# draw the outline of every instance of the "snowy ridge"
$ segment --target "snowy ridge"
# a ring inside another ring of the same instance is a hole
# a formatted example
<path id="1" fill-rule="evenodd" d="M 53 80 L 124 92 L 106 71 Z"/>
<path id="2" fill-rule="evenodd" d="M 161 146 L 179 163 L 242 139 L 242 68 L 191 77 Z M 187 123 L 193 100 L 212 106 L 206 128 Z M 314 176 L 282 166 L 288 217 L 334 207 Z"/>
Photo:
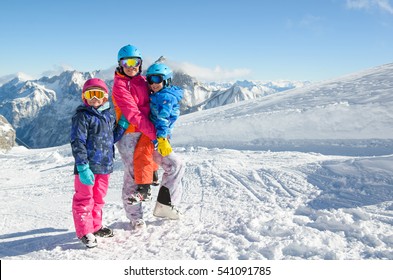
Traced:
<path id="1" fill-rule="evenodd" d="M 202 99 L 193 102 L 197 105 L 194 105 L 185 112 L 193 112 L 213 108 L 246 100 L 255 99 L 278 92 L 285 91 L 290 89 L 303 87 L 311 83 L 308 82 L 278 81 L 273 82 L 249 81 L 238 81 L 231 85 L 224 84 L 217 90 L 213 89 L 218 86 L 215 83 L 208 87 L 209 89 L 204 88 L 205 90 L 205 94 Z"/>
<path id="2" fill-rule="evenodd" d="M 181 116 L 174 132 L 174 144 L 182 146 L 192 142 L 202 146 L 213 147 L 243 149 L 261 149 L 307 151 L 339 154 L 360 155 L 370 155 L 385 154 L 393 150 L 393 131 L 386 126 L 393 121 L 393 97 L 391 93 L 393 86 L 393 63 L 385 65 L 340 78 L 270 95 L 188 115 Z M 242 137 L 238 137 L 240 131 Z"/>
<path id="3" fill-rule="evenodd" d="M 6 83 L 7 83 L 16 78 L 20 80 L 29 81 L 27 80 L 32 80 L 34 79 L 30 76 L 24 73 L 20 72 L 19 72 L 15 74 L 5 75 L 7 76 L 1 76 L 0 79 L 0 86 L 1 86 Z"/>

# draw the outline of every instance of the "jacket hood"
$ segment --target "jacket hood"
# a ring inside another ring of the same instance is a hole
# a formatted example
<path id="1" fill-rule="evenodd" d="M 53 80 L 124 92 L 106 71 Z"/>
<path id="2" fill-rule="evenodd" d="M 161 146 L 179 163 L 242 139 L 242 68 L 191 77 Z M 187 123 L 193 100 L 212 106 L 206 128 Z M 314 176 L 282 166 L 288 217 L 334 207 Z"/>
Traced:
<path id="1" fill-rule="evenodd" d="M 171 87 L 166 87 L 159 91 L 165 94 L 169 94 L 175 97 L 178 103 L 183 98 L 184 90 L 177 86 L 169 86 Z"/>

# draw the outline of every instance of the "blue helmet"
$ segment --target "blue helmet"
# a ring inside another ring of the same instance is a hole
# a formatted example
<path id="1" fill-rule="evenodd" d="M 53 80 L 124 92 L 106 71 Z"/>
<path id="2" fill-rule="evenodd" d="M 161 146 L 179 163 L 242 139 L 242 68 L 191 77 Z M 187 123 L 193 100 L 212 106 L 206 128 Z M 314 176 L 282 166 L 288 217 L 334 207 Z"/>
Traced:
<path id="1" fill-rule="evenodd" d="M 166 87 L 170 85 L 173 74 L 172 70 L 165 64 L 161 63 L 155 63 L 150 66 L 149 67 L 147 70 L 146 76 L 149 82 L 149 76 L 157 75 L 162 76 L 162 78 L 164 82 L 164 86 Z"/>
<path id="2" fill-rule="evenodd" d="M 126 45 L 119 50 L 118 55 L 118 61 L 119 61 L 124 58 L 133 57 L 137 57 L 141 59 L 141 60 L 143 59 L 142 56 L 141 51 L 140 53 L 139 49 L 132 45 Z"/>
<path id="3" fill-rule="evenodd" d="M 161 63 L 155 63 L 151 65 L 147 70 L 146 76 L 156 75 L 160 75 L 163 76 L 163 80 L 165 80 L 172 79 L 173 75 L 173 73 L 171 69 L 165 64 Z"/>

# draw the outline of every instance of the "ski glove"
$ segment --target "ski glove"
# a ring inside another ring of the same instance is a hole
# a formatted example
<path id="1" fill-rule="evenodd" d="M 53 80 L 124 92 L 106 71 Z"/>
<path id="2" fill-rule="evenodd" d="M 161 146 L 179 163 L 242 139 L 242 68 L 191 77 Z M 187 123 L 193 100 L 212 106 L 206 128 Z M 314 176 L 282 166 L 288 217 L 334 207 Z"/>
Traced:
<path id="1" fill-rule="evenodd" d="M 127 119 L 123 116 L 125 115 L 121 115 L 121 117 L 118 122 L 118 126 L 119 125 L 125 129 L 125 130 L 129 127 L 129 123 Z"/>
<path id="2" fill-rule="evenodd" d="M 158 144 L 158 152 L 164 157 L 169 155 L 172 151 L 171 145 L 170 144 L 168 140 L 169 139 L 159 137 L 157 138 Z"/>
<path id="3" fill-rule="evenodd" d="M 79 178 L 82 183 L 86 185 L 94 185 L 94 175 L 89 166 L 89 164 L 84 164 L 82 165 L 77 165 L 77 169 L 79 174 Z"/>

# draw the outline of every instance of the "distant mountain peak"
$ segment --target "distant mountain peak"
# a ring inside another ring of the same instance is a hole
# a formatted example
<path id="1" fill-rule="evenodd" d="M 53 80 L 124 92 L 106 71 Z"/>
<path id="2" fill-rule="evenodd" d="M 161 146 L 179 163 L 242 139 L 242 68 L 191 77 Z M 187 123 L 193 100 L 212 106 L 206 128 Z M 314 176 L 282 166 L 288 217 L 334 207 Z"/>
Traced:
<path id="1" fill-rule="evenodd" d="M 163 56 L 161 56 L 153 63 L 164 63 L 166 60 L 167 59 Z"/>

